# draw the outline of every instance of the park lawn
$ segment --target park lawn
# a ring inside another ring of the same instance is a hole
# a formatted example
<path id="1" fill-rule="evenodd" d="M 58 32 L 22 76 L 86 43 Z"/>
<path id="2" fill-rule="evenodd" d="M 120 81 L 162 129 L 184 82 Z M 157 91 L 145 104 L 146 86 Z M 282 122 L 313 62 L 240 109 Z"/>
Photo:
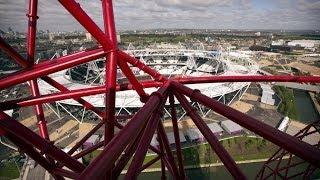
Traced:
<path id="1" fill-rule="evenodd" d="M 236 161 L 250 160 L 259 159 L 269 158 L 278 148 L 277 146 L 261 138 L 241 136 L 242 137 L 235 137 L 228 139 L 222 140 L 221 142 L 224 147 L 228 152 L 234 159 Z M 201 164 L 216 163 L 221 162 L 217 155 L 213 151 L 208 143 L 204 143 L 202 144 L 194 145 L 190 147 L 184 148 L 182 150 L 183 158 L 183 162 L 184 166 L 200 166 Z M 86 156 L 86 161 L 95 157 L 101 152 L 97 150 L 91 154 Z M 144 164 L 148 162 L 158 155 L 147 155 L 144 160 Z M 159 160 L 148 168 L 161 168 L 161 161 Z M 125 168 L 126 169 L 128 168 L 132 159 L 128 163 Z M 176 159 L 176 153 L 177 152 L 173 151 L 174 157 Z"/>
<path id="2" fill-rule="evenodd" d="M 0 166 L 0 178 L 1 180 L 10 179 L 15 179 L 19 177 L 19 171 L 15 163 L 14 162 L 6 161 L 8 162 L 1 163 Z"/>

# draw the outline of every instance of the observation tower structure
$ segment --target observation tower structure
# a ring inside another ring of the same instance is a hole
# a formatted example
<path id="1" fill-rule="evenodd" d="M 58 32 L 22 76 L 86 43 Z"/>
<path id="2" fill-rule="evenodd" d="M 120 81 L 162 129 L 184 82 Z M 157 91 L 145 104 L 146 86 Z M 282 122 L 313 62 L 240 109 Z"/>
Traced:
<path id="1" fill-rule="evenodd" d="M 29 0 L 27 47 L 27 58 L 23 57 L 1 38 L 0 43 L 0 48 L 24 69 L 8 75 L 0 80 L 0 90 L 23 83 L 28 82 L 33 96 L 0 103 L 0 136 L 4 136 L 17 146 L 19 150 L 28 155 L 51 174 L 56 179 L 116 179 L 128 163 L 128 167 L 124 179 L 136 179 L 141 171 L 158 161 L 161 161 L 162 178 L 166 178 L 166 169 L 174 179 L 186 179 L 186 174 L 184 169 L 177 120 L 175 104 L 177 100 L 208 142 L 226 168 L 235 179 L 248 179 L 233 159 L 211 131 L 197 111 L 190 103 L 188 99 L 201 104 L 282 148 L 286 152 L 299 157 L 305 162 L 309 164 L 305 172 L 307 178 L 311 170 L 320 167 L 320 156 L 319 143 L 314 146 L 302 141 L 301 136 L 319 132 L 318 124 L 311 124 L 317 129 L 309 132 L 305 131 L 296 136 L 291 136 L 205 95 L 200 90 L 192 89 L 185 85 L 200 83 L 243 82 L 281 82 L 320 83 L 320 77 L 308 76 L 239 75 L 235 76 L 230 75 L 191 77 L 168 78 L 136 58 L 119 49 L 117 43 L 112 0 L 101 0 L 103 12 L 104 30 L 100 29 L 75 0 L 59 0 L 60 4 L 101 44 L 98 48 L 87 50 L 34 64 L 38 0 Z M 84 107 L 100 116 L 101 122 L 78 142 L 67 152 L 62 151 L 50 141 L 42 106 L 45 103 L 65 100 L 72 99 Z M 71 90 L 48 75 L 76 66 L 93 61 L 100 58 L 105 58 L 105 84 L 97 86 Z M 135 90 L 143 104 L 136 113 L 130 116 L 127 125 L 120 125 L 115 114 L 116 93 L 128 90 Z M 39 127 L 39 135 L 3 112 L 4 110 L 34 105 Z M 174 156 L 164 129 L 161 119 L 164 113 L 164 106 L 168 100 L 176 145 L 176 158 Z M 105 138 L 102 142 L 76 153 L 77 149 L 101 127 L 104 127 Z M 82 97 L 105 93 L 105 110 L 98 109 Z M 76 160 L 103 146 L 103 150 L 88 166 Z M 41 95 L 38 86 L 38 78 L 59 91 L 48 94 Z M 285 179 L 289 177 L 281 174 L 279 168 L 275 168 L 270 175 L 262 170 L 256 178 L 261 179 L 277 176 Z M 133 72 L 130 66 L 136 67 L 150 76 L 150 80 L 139 80 Z M 117 66 L 129 81 L 121 84 L 116 81 Z M 143 164 L 146 154 L 149 149 L 158 155 L 148 163 Z M 156 133 L 159 146 L 150 145 L 152 138 Z M 145 88 L 158 87 L 153 93 L 146 93 Z M 115 134 L 115 128 L 121 129 Z M 291 169 L 289 164 L 285 169 Z M 268 167 L 267 162 L 263 168 Z"/>

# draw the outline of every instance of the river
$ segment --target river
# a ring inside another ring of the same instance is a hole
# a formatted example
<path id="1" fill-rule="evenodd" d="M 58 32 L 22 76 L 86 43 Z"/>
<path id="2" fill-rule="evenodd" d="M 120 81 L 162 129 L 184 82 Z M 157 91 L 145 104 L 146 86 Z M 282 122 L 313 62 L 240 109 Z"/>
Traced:
<path id="1" fill-rule="evenodd" d="M 298 114 L 299 121 L 306 124 L 310 124 L 309 123 L 314 121 L 320 119 L 319 113 L 317 111 L 313 104 L 312 100 L 307 91 L 294 89 L 293 91 L 296 103 L 296 107 Z"/>

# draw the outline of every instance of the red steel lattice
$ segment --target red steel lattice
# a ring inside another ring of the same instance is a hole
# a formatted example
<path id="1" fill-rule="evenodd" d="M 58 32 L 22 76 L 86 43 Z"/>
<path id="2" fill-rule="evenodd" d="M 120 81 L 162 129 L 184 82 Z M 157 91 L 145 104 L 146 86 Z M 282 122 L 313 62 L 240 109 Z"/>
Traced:
<path id="1" fill-rule="evenodd" d="M 8 101 L 0 103 L 0 135 L 7 137 L 22 151 L 32 158 L 50 173 L 56 179 L 62 179 L 66 177 L 74 179 L 116 179 L 133 156 L 124 179 L 136 179 L 139 173 L 157 161 L 161 161 L 162 178 L 166 178 L 166 168 L 174 179 L 186 179 L 185 171 L 183 166 L 181 148 L 179 137 L 174 99 L 176 97 L 208 142 L 228 170 L 235 179 L 247 179 L 233 159 L 215 137 L 201 117 L 197 113 L 196 109 L 186 100 L 186 96 L 198 102 L 279 146 L 286 152 L 290 152 L 307 162 L 314 168 L 320 168 L 320 150 L 316 147 L 306 143 L 297 138 L 282 132 L 256 119 L 238 111 L 204 95 L 199 91 L 188 88 L 183 84 L 226 82 L 283 82 L 320 83 L 320 77 L 308 76 L 219 76 L 205 77 L 189 77 L 168 79 L 135 58 L 118 49 L 117 45 L 112 0 L 102 0 L 104 31 L 99 28 L 75 0 L 58 0 L 61 4 L 99 43 L 102 47 L 79 52 L 36 64 L 34 62 L 38 0 L 29 0 L 27 48 L 27 58 L 25 59 L 0 37 L 0 48 L 24 69 L 0 79 L 0 89 L 2 89 L 29 81 L 32 94 L 32 97 Z M 52 144 L 49 138 L 45 119 L 43 113 L 42 104 L 71 98 L 78 102 L 86 108 L 97 113 L 103 120 L 66 153 Z M 106 81 L 104 86 L 73 90 L 68 89 L 58 82 L 47 76 L 58 71 L 76 66 L 105 56 L 106 72 Z M 115 114 L 115 97 L 116 91 L 123 91 L 129 89 L 134 89 L 145 104 L 130 120 L 124 127 L 118 123 Z M 5 110 L 25 106 L 35 106 L 40 136 L 10 117 L 3 112 Z M 161 121 L 163 114 L 164 105 L 169 97 L 173 127 L 176 146 L 177 160 L 175 160 Z M 105 140 L 76 154 L 73 153 L 92 135 L 102 126 L 105 126 Z M 81 97 L 106 93 L 105 103 L 106 111 L 101 111 Z M 40 95 L 37 83 L 38 77 L 43 80 L 61 92 L 45 95 Z M 76 160 L 104 145 L 103 151 L 87 166 Z M 150 75 L 155 80 L 143 81 L 138 81 L 129 67 L 128 63 Z M 116 84 L 116 72 L 118 66 L 130 82 L 126 84 Z M 156 153 L 157 157 L 143 165 L 143 161 L 148 149 Z M 159 143 L 158 147 L 150 146 L 151 138 L 155 132 Z M 157 91 L 149 95 L 143 90 L 148 87 L 160 87 Z M 121 129 L 115 136 L 114 127 Z M 258 178 L 262 178 L 263 173 L 259 172 Z"/>

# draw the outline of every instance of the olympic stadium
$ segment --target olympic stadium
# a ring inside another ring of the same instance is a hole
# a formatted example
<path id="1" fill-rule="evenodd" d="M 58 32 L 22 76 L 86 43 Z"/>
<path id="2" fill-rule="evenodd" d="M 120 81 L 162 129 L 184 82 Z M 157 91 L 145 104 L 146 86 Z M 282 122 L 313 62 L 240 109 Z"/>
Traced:
<path id="1" fill-rule="evenodd" d="M 222 75 L 226 76 L 249 75 L 257 74 L 258 67 L 250 58 L 250 56 L 241 51 L 233 52 L 222 52 L 216 51 L 194 50 L 175 48 L 166 49 L 160 48 L 151 49 L 147 48 L 142 50 L 127 50 L 126 52 L 132 56 L 137 58 L 163 75 L 169 78 L 186 77 L 217 76 Z M 105 59 L 100 59 L 52 74 L 49 76 L 71 90 L 99 86 L 105 84 Z M 206 95 L 228 105 L 240 99 L 249 86 L 250 82 L 231 82 L 226 83 L 202 83 L 186 85 L 193 89 L 198 89 Z M 59 115 L 62 110 L 67 113 L 80 122 L 90 119 L 98 119 L 99 117 L 91 111 L 86 110 L 79 103 L 72 99 L 58 101 L 53 104 L 46 104 Z M 143 104 L 135 90 L 127 90 L 125 91 L 120 91 L 116 93 L 116 115 L 131 115 L 138 111 Z M 105 94 L 96 95 L 84 97 L 84 99 L 96 107 L 104 109 Z M 130 67 L 139 81 L 153 80 L 150 76 L 137 68 Z M 55 92 L 59 92 L 55 88 L 48 86 L 44 81 L 39 80 L 41 94 L 49 94 Z M 209 116 L 210 110 L 192 101 L 193 106 L 198 109 L 203 117 Z M 117 75 L 117 84 L 129 83 L 127 79 L 118 68 Z M 186 113 L 183 109 L 177 106 L 177 111 L 179 120 L 183 119 Z M 149 95 L 157 89 L 153 87 L 144 89 Z"/>

